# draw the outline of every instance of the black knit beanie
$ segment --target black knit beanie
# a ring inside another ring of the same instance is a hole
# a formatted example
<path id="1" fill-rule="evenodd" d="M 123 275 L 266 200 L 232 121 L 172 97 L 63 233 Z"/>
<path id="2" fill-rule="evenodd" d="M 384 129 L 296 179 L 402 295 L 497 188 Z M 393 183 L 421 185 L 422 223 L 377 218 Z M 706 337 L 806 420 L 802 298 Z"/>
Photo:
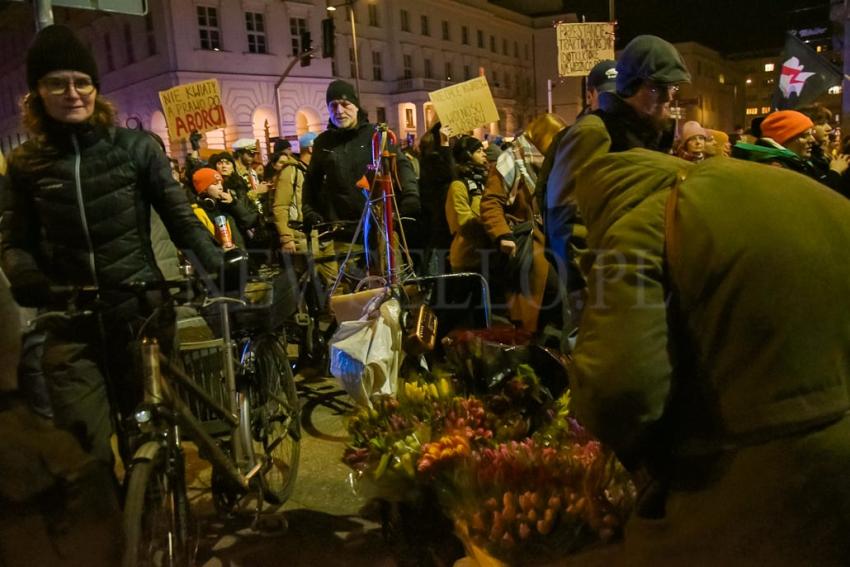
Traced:
<path id="1" fill-rule="evenodd" d="M 331 101 L 336 100 L 345 100 L 350 102 L 359 108 L 360 104 L 354 88 L 351 84 L 343 80 L 335 80 L 329 84 L 326 94 L 326 104 L 330 104 Z"/>
<path id="2" fill-rule="evenodd" d="M 463 136 L 454 143 L 452 150 L 454 159 L 458 163 L 465 163 L 471 161 L 471 157 L 479 148 L 483 147 L 483 142 L 472 136 Z"/>
<path id="3" fill-rule="evenodd" d="M 35 38 L 27 53 L 26 61 L 28 86 L 32 91 L 36 90 L 38 81 L 50 72 L 61 70 L 68 70 L 81 72 L 90 76 L 95 86 L 99 88 L 99 76 L 96 62 L 92 54 L 70 29 L 61 25 L 51 25 L 40 31 Z"/>

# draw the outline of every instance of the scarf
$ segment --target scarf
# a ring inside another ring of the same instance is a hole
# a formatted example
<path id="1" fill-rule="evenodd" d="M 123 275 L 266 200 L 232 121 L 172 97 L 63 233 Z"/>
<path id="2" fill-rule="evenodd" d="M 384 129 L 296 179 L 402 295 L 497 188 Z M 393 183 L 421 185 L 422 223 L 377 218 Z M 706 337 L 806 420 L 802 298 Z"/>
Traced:
<path id="1" fill-rule="evenodd" d="M 495 167 L 502 179 L 503 188 L 508 196 L 508 205 L 512 205 L 517 196 L 521 179 L 533 198 L 538 174 L 544 160 L 544 156 L 538 150 L 523 134 L 522 135 L 515 139 L 511 147 L 501 153 Z"/>

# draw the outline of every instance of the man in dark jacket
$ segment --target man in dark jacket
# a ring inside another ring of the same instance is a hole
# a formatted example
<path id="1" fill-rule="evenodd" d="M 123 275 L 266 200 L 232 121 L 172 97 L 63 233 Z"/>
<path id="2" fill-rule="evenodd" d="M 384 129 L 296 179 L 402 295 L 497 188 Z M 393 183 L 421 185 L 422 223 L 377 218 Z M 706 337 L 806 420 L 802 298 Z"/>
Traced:
<path id="1" fill-rule="evenodd" d="M 54 304 L 50 285 L 98 286 L 101 316 L 51 325 L 45 342 L 43 362 L 57 424 L 78 434 L 83 444 L 98 459 L 111 463 L 111 418 L 107 387 L 111 387 L 121 415 L 131 411 L 140 394 L 140 383 L 133 380 L 127 348 L 134 336 L 139 321 L 151 315 L 164 298 L 155 293 L 143 298 L 118 288 L 132 281 L 154 281 L 163 279 L 150 243 L 150 206 L 156 209 L 177 246 L 200 268 L 218 271 L 223 257 L 190 209 L 185 194 L 171 174 L 170 162 L 152 137 L 144 132 L 114 127 L 114 110 L 109 102 L 99 96 L 98 72 L 93 56 L 68 28 L 52 25 L 39 32 L 27 55 L 27 77 L 30 91 L 25 100 L 23 120 L 32 134 L 30 140 L 15 150 L 9 164 L 10 185 L 2 220 L 2 263 L 16 300 L 22 305 L 39 307 Z M 161 329 L 161 343 L 168 344 L 173 312 L 161 309 L 152 327 Z"/>
<path id="2" fill-rule="evenodd" d="M 545 226 L 548 246 L 561 274 L 573 276 L 573 281 L 567 281 L 567 289 L 572 292 L 583 290 L 584 282 L 575 266 L 581 262 L 571 254 L 571 238 L 577 226 L 582 224 L 577 212 L 574 196 L 579 172 L 592 160 L 609 152 L 619 152 L 634 148 L 644 148 L 665 152 L 669 152 L 673 142 L 674 123 L 670 115 L 670 101 L 678 90 L 680 84 L 690 82 L 690 75 L 681 56 L 673 45 L 656 36 L 642 35 L 632 40 L 621 53 L 616 65 L 616 92 L 602 92 L 598 98 L 599 110 L 585 116 L 572 126 L 560 141 L 546 188 L 546 211 Z"/>
<path id="3" fill-rule="evenodd" d="M 368 167 L 372 162 L 372 138 L 376 126 L 368 122 L 367 116 L 360 108 L 360 103 L 351 84 L 337 79 L 328 86 L 326 97 L 330 118 L 328 128 L 315 139 L 312 159 L 304 182 L 302 211 L 305 224 L 314 225 L 322 221 L 355 221 L 361 218 L 366 201 L 361 189 L 357 187 L 358 181 L 368 173 Z M 415 173 L 408 159 L 395 146 L 389 150 L 396 153 L 399 187 L 394 187 L 401 216 L 416 216 L 420 209 L 418 187 Z"/>

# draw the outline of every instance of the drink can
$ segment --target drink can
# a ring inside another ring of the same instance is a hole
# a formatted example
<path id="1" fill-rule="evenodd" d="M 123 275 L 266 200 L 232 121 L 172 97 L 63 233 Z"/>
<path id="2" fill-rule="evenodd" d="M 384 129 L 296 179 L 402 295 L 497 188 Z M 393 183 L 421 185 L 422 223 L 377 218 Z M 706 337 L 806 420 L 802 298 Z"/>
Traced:
<path id="1" fill-rule="evenodd" d="M 231 248 L 234 246 L 230 229 L 226 217 L 223 215 L 219 215 L 214 218 L 214 222 L 216 231 L 216 236 L 219 243 L 223 248 Z"/>

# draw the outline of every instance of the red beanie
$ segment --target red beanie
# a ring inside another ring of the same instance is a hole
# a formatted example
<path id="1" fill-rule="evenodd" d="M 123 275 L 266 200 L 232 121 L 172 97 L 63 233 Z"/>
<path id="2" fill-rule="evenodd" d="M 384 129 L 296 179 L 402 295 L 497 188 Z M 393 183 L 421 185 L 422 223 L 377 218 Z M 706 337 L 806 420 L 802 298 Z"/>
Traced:
<path id="1" fill-rule="evenodd" d="M 791 110 L 784 110 L 771 113 L 764 119 L 761 125 L 761 129 L 763 137 L 768 137 L 780 144 L 785 145 L 788 141 L 809 129 L 813 127 L 813 121 L 805 115 L 799 112 Z"/>
<path id="2" fill-rule="evenodd" d="M 216 170 L 209 168 L 201 168 L 193 174 L 192 179 L 195 190 L 198 194 L 204 193 L 211 185 L 222 181 L 222 177 Z"/>

